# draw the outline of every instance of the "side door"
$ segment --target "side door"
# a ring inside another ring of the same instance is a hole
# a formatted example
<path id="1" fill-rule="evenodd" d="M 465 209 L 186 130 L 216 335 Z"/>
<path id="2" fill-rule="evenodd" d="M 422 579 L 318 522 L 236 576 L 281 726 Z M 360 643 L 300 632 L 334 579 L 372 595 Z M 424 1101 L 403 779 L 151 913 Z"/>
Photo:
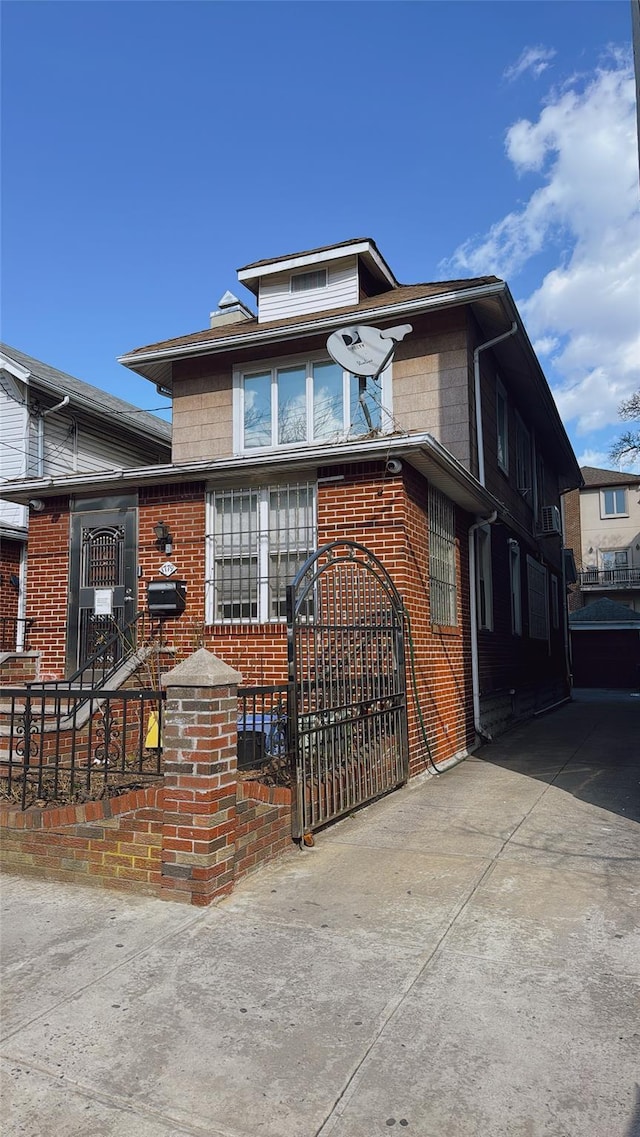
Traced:
<path id="1" fill-rule="evenodd" d="M 108 663 L 115 663 L 123 653 L 133 633 L 127 629 L 137 610 L 137 502 L 120 498 L 115 509 L 106 498 L 103 508 L 86 508 L 100 503 L 77 503 L 71 519 L 71 543 L 67 646 L 67 674 L 77 671 L 117 630 L 121 633 L 111 648 Z"/>

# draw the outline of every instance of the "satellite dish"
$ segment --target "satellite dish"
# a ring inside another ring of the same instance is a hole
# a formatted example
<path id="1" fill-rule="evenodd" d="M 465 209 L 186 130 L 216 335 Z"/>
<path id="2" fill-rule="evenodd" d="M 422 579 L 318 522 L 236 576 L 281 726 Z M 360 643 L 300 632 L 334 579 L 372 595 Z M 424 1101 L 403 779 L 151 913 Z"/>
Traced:
<path id="1" fill-rule="evenodd" d="M 376 378 L 390 361 L 397 343 L 412 331 L 412 325 L 406 324 L 392 328 L 383 330 L 363 325 L 344 327 L 331 334 L 327 341 L 327 350 L 334 361 L 353 374 L 370 378 Z"/>

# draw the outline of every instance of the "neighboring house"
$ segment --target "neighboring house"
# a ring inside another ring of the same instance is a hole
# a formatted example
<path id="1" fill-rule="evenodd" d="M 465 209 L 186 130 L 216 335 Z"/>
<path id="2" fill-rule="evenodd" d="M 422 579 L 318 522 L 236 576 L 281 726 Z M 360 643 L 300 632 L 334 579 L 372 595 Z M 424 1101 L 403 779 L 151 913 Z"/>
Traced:
<path id="1" fill-rule="evenodd" d="M 570 593 L 569 608 L 574 611 L 605 598 L 640 612 L 640 475 L 583 466 L 581 470 L 584 486 L 565 495 L 563 505 L 566 544 L 573 548 L 578 578 Z"/>
<path id="2" fill-rule="evenodd" d="M 0 477 L 3 482 L 25 478 L 46 479 L 46 484 L 61 476 L 90 476 L 103 468 L 115 471 L 122 468 L 170 461 L 171 429 L 169 424 L 91 385 L 74 378 L 5 344 L 0 344 Z M 44 508 L 43 502 L 35 494 L 23 504 L 0 499 L 0 651 L 23 646 L 26 609 L 25 583 L 29 514 Z M 42 593 L 38 592 L 38 619 L 41 624 L 58 622 L 59 612 L 43 603 Z"/>
<path id="3" fill-rule="evenodd" d="M 578 580 L 569 593 L 569 600 L 573 679 L 576 686 L 637 688 L 640 681 L 640 509 L 640 474 L 582 467 L 583 488 L 566 493 L 563 502 L 565 542 L 574 549 Z"/>
<path id="4" fill-rule="evenodd" d="M 127 522 L 136 555 L 113 572 L 111 585 L 138 592 L 139 604 L 161 569 L 187 584 L 187 611 L 165 625 L 164 638 L 182 656 L 203 644 L 241 672 L 247 683 L 277 683 L 287 678 L 286 587 L 310 553 L 333 540 L 350 539 L 370 548 L 390 573 L 411 618 L 417 687 L 432 754 L 437 760 L 468 751 L 477 738 L 568 695 L 560 494 L 581 484 L 580 473 L 546 381 L 505 281 L 493 277 L 401 286 L 371 239 L 359 239 L 254 263 L 239 270 L 238 279 L 257 300 L 257 315 L 227 293 L 207 329 L 129 352 L 120 361 L 174 398 L 172 466 L 30 480 L 11 492 L 14 500 L 42 497 L 46 509 L 32 519 L 40 554 L 48 556 L 46 598 L 34 561 L 29 586 L 29 612 L 38 616 L 46 601 L 59 609 L 59 630 L 33 639 L 47 657 L 46 669 L 63 673 L 78 662 L 78 623 L 95 609 L 92 588 L 77 594 L 82 550 L 99 521 L 117 547 Z M 393 360 L 376 380 L 359 378 L 329 357 L 326 339 L 338 330 L 359 327 L 389 329 L 409 323 L 412 330 L 397 343 Z M 423 766 L 425 754 L 415 715 L 410 720 L 412 771 Z M 349 637 L 344 634 L 344 667 L 349 664 Z"/>

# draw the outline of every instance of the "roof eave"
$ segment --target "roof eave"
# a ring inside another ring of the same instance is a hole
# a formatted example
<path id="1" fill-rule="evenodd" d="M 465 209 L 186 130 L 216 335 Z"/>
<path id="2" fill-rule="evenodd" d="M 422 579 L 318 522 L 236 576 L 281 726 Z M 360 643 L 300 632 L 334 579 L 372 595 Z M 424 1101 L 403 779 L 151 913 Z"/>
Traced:
<path id="1" fill-rule="evenodd" d="M 506 286 L 503 280 L 495 283 L 423 297 L 353 311 L 349 308 L 326 317 L 320 316 L 284 327 L 270 328 L 265 325 L 246 334 L 221 337 L 214 340 L 203 339 L 184 345 L 130 353 L 118 357 L 118 362 L 153 382 L 158 384 L 157 371 L 152 375 L 146 373 L 145 367 L 172 362 L 195 355 L 219 354 L 234 349 L 241 350 L 254 346 L 262 346 L 274 342 L 288 341 L 324 331 L 330 332 L 344 323 L 345 319 L 353 320 L 356 316 L 359 324 L 371 319 L 383 320 L 389 317 L 414 314 L 433 309 L 458 306 L 502 293 Z"/>
<path id="2" fill-rule="evenodd" d="M 425 433 L 409 436 L 382 436 L 376 439 L 283 452 L 273 452 L 259 457 L 249 456 L 177 465 L 132 468 L 115 471 L 102 471 L 80 476 L 23 480 L 0 485 L 1 496 L 8 500 L 24 504 L 34 497 L 45 498 L 67 494 L 120 490 L 124 486 L 142 487 L 173 482 L 198 481 L 214 482 L 233 477 L 240 480 L 259 475 L 262 471 L 276 473 L 379 460 L 387 461 L 391 456 L 402 459 L 435 484 L 462 508 L 471 514 L 487 519 L 500 508 L 499 503 L 432 435 Z"/>

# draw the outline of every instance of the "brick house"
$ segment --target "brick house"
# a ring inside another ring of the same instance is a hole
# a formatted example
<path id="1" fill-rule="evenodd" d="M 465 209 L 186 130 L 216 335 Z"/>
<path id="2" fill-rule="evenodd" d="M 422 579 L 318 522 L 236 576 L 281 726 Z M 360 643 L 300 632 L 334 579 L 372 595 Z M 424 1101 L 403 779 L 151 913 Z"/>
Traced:
<path id="1" fill-rule="evenodd" d="M 111 470 L 168 461 L 170 457 L 171 428 L 167 423 L 102 390 L 58 370 L 6 344 L 0 344 L 0 475 L 3 482 L 23 478 L 52 479 L 65 475 L 84 476 L 106 468 Z M 0 500 L 0 651 L 23 646 L 26 609 L 26 575 L 29 514 L 35 515 L 42 502 L 34 493 L 30 510 L 28 499 L 21 501 Z M 38 619 L 43 622 L 42 597 L 38 596 Z"/>
<path id="2" fill-rule="evenodd" d="M 357 540 L 379 557 L 400 593 L 411 619 L 417 690 L 435 759 L 466 753 L 478 737 L 565 697 L 568 690 L 559 494 L 580 484 L 579 469 L 546 382 L 506 283 L 494 277 L 400 286 L 372 239 L 358 240 L 256 262 L 238 270 L 238 278 L 256 301 L 257 313 L 227 292 L 207 329 L 131 351 L 120 361 L 173 398 L 172 460 L 167 465 L 31 479 L 11 491 L 16 502 L 38 496 L 46 507 L 32 519 L 29 565 L 29 612 L 47 626 L 31 635 L 49 670 L 62 674 L 77 662 L 79 622 L 94 603 L 91 588 L 82 586 L 82 536 L 98 525 L 126 544 L 118 583 L 144 606 L 147 586 L 168 560 L 187 587 L 186 611 L 165 625 L 165 637 L 181 659 L 203 644 L 243 675 L 245 683 L 283 682 L 287 674 L 286 586 L 312 551 L 334 540 Z M 327 353 L 327 338 L 341 328 L 389 329 L 408 322 L 412 330 L 396 343 L 393 358 L 375 380 L 354 376 Z M 424 768 L 425 749 L 410 707 L 411 772 Z"/>

